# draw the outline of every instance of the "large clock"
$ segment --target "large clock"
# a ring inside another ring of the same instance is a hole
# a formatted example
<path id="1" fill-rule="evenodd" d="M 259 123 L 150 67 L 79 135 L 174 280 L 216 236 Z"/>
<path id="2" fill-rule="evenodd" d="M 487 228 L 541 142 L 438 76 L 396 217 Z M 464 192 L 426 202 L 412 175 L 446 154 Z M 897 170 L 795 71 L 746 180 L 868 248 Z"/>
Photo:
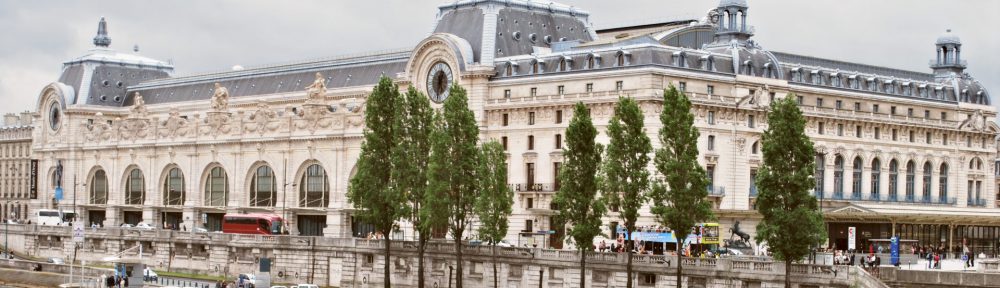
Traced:
<path id="1" fill-rule="evenodd" d="M 427 92 L 430 99 L 437 103 L 441 103 L 449 96 L 449 89 L 454 80 L 454 77 L 451 69 L 445 62 L 438 62 L 431 67 L 428 73 L 427 82 Z"/>
<path id="2" fill-rule="evenodd" d="M 52 103 L 49 110 L 48 117 L 50 127 L 53 131 L 57 131 L 59 128 L 61 117 L 60 111 L 58 103 Z"/>

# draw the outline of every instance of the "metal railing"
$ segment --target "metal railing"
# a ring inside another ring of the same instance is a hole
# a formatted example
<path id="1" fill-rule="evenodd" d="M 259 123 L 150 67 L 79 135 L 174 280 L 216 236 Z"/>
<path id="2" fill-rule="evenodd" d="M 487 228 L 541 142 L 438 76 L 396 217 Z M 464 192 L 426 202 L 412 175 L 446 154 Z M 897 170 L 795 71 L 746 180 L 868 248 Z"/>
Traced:
<path id="1" fill-rule="evenodd" d="M 986 200 L 984 199 L 967 199 L 967 204 L 968 206 L 985 207 L 986 205 Z"/>
<path id="2" fill-rule="evenodd" d="M 725 196 L 725 187 L 723 186 L 708 186 L 707 188 L 708 196 L 713 197 L 720 197 Z"/>
<path id="3" fill-rule="evenodd" d="M 511 189 L 516 192 L 552 192 L 558 190 L 558 185 L 551 183 L 518 183 L 514 184 L 508 184 Z"/>

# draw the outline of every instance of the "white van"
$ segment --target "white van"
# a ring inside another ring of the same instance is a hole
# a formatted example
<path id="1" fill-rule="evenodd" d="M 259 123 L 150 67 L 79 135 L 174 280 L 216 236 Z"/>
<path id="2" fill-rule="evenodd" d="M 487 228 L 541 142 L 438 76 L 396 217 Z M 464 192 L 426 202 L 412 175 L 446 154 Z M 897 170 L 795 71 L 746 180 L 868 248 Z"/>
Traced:
<path id="1" fill-rule="evenodd" d="M 48 209 L 41 209 L 36 212 L 36 220 L 37 224 L 42 225 L 63 225 L 75 217 L 75 213 L 68 211 L 63 211 Z"/>

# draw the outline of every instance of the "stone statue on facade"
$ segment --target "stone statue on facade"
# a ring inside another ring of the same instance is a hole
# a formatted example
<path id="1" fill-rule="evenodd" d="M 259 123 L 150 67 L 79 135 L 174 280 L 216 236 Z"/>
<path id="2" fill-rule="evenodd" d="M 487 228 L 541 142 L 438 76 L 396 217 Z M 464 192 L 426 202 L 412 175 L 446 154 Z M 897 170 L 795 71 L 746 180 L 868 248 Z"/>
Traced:
<path id="1" fill-rule="evenodd" d="M 714 8 L 712 9 L 711 9 L 707 12 L 705 17 L 700 20 L 701 24 L 709 24 L 713 26 L 714 26 L 718 25 L 719 19 L 719 12 Z"/>
<path id="2" fill-rule="evenodd" d="M 227 87 L 222 87 L 219 83 L 215 83 L 214 93 L 212 97 L 211 105 L 213 110 L 218 111 L 223 111 L 228 109 L 228 101 L 230 96 Z"/>
<path id="3" fill-rule="evenodd" d="M 315 81 L 310 85 L 306 87 L 307 91 L 307 101 L 313 103 L 320 102 L 326 93 L 326 80 L 320 72 L 315 73 L 316 78 Z"/>
<path id="4" fill-rule="evenodd" d="M 976 131 L 981 131 L 985 130 L 985 117 L 981 110 L 976 110 L 973 115 L 969 117 L 968 123 L 969 127 Z"/>
<path id="5" fill-rule="evenodd" d="M 131 110 L 132 117 L 140 117 L 146 115 L 147 111 L 144 101 L 143 96 L 138 92 L 136 92 L 134 98 L 134 103 Z"/>

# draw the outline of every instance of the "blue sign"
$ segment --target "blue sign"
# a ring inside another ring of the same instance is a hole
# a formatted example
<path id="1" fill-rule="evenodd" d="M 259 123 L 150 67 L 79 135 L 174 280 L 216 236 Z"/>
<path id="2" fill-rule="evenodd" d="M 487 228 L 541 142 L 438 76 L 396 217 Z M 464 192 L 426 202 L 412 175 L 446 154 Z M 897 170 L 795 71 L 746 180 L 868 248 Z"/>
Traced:
<path id="1" fill-rule="evenodd" d="M 647 232 L 633 231 L 631 234 L 631 238 L 637 240 L 652 242 L 677 243 L 677 241 L 672 233 L 668 232 Z M 625 233 L 625 229 L 619 229 L 618 232 L 623 234 Z M 632 240 L 627 238 L 630 236 L 626 234 L 626 240 Z"/>
<path id="2" fill-rule="evenodd" d="M 897 236 L 893 236 L 891 239 L 890 256 L 890 263 L 895 266 L 899 266 L 899 239 Z"/>
<path id="3" fill-rule="evenodd" d="M 63 191 L 62 187 L 56 187 L 55 192 L 55 200 L 58 201 L 63 199 Z"/>

